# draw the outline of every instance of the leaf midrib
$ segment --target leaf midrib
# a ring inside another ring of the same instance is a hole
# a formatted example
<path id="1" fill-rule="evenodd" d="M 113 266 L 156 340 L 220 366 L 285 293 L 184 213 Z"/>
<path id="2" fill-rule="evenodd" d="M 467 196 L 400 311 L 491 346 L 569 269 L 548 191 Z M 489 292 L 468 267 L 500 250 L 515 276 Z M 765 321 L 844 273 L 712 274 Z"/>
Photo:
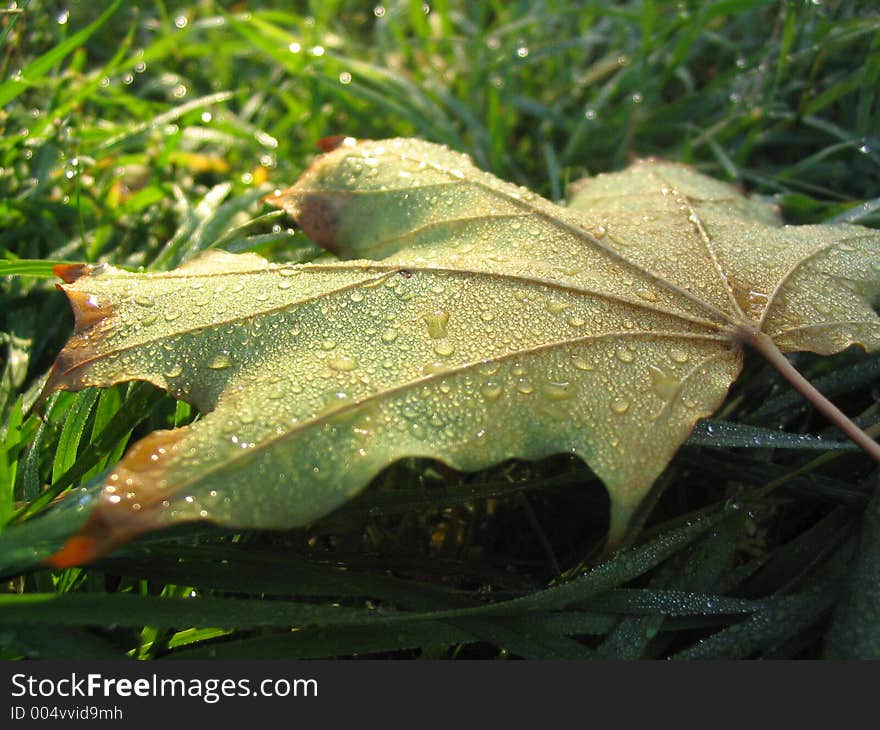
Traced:
<path id="1" fill-rule="evenodd" d="M 523 208 L 583 241 L 587 242 L 607 255 L 653 280 L 660 286 L 664 287 L 690 301 L 710 313 L 720 318 L 727 324 L 735 327 L 741 324 L 740 320 L 688 291 L 641 264 L 632 261 L 617 250 L 610 247 L 584 229 L 570 223 L 563 218 L 543 210 L 526 198 L 513 195 L 506 191 L 504 184 L 496 188 L 476 178 L 457 178 L 451 171 L 424 158 L 420 158 L 419 162 L 451 178 L 450 185 L 460 184 L 466 179 L 468 183 L 479 187 L 493 196 L 503 198 L 517 207 Z M 391 154 L 402 160 L 404 156 L 392 150 L 386 150 L 386 154 Z M 555 205 L 549 201 L 546 201 L 549 206 L 568 212 L 573 212 Z M 720 283 L 727 290 L 723 276 Z M 472 170 L 477 169 L 468 163 Z M 409 156 L 405 159 L 415 159 Z"/>
<path id="2" fill-rule="evenodd" d="M 447 183 L 434 183 L 406 188 L 395 188 L 396 191 L 415 191 L 446 186 L 471 185 L 526 211 L 530 214 L 549 222 L 551 226 L 564 231 L 600 250 L 604 254 L 652 281 L 657 285 L 691 302 L 710 314 L 716 316 L 732 328 L 740 327 L 746 321 L 731 293 L 717 260 L 717 256 L 708 241 L 704 241 L 714 268 L 719 277 L 722 288 L 728 295 L 734 306 L 734 314 L 726 312 L 640 263 L 633 261 L 617 250 L 605 244 L 586 230 L 567 221 L 562 216 L 535 205 L 529 197 L 534 197 L 561 211 L 578 214 L 575 210 L 560 207 L 530 192 L 525 196 L 515 195 L 504 189 L 505 184 L 496 188 L 474 176 L 458 178 L 451 170 L 423 158 L 403 155 L 393 150 L 385 149 L 382 154 L 394 156 L 401 160 L 416 161 L 450 178 Z M 369 195 L 387 191 L 374 191 L 309 188 L 305 195 L 350 196 Z M 495 216 L 485 215 L 486 220 L 492 220 Z M 471 170 L 477 170 L 468 161 Z M 685 200 L 691 201 L 689 196 L 684 195 Z"/>
<path id="3" fill-rule="evenodd" d="M 421 273 L 442 273 L 454 276 L 486 277 L 498 280 L 519 281 L 535 287 L 544 287 L 618 303 L 717 331 L 724 331 L 718 323 L 668 309 L 646 302 L 579 287 L 553 280 L 502 272 L 479 270 L 469 270 L 449 267 L 413 266 L 401 261 L 391 264 L 365 264 L 339 262 L 331 264 L 298 264 L 288 267 L 305 272 L 344 271 L 382 272 L 380 275 L 348 284 L 279 306 L 190 328 L 177 330 L 161 336 L 145 339 L 132 344 L 98 353 L 93 357 L 79 361 L 61 373 L 65 375 L 114 354 L 125 352 L 174 337 L 190 335 L 214 328 L 280 313 L 292 307 L 298 307 L 375 283 L 402 270 Z M 164 278 L 191 278 L 197 276 L 212 278 L 214 274 L 209 272 L 187 276 L 169 276 L 164 273 L 149 275 Z M 243 276 L 267 273 L 267 268 L 224 273 Z"/>
<path id="4" fill-rule="evenodd" d="M 793 262 L 786 272 L 780 279 L 769 296 L 758 324 L 759 329 L 764 329 L 772 307 L 776 304 L 783 289 L 801 269 L 812 261 L 838 246 L 863 239 L 865 234 L 849 236 L 818 246 Z"/>
<path id="5" fill-rule="evenodd" d="M 730 339 L 722 335 L 636 330 L 627 330 L 584 336 L 563 341 L 556 341 L 536 346 L 503 353 L 494 357 L 472 361 L 441 371 L 424 375 L 386 389 L 369 393 L 359 398 L 343 404 L 338 408 L 324 412 L 298 422 L 282 433 L 264 440 L 245 451 L 235 453 L 232 457 L 201 473 L 198 478 L 179 483 L 179 491 L 208 478 L 216 472 L 225 470 L 229 465 L 254 456 L 274 446 L 298 435 L 306 429 L 319 425 L 333 418 L 350 413 L 373 401 L 392 396 L 446 377 L 457 376 L 483 365 L 498 363 L 519 357 L 526 357 L 559 347 L 608 338 L 654 337 L 658 338 L 700 340 L 709 342 L 730 343 Z M 711 357 L 700 360 L 694 367 L 699 367 L 707 360 L 717 358 L 725 353 L 714 353 Z M 222 397 L 214 411 L 222 406 Z"/>

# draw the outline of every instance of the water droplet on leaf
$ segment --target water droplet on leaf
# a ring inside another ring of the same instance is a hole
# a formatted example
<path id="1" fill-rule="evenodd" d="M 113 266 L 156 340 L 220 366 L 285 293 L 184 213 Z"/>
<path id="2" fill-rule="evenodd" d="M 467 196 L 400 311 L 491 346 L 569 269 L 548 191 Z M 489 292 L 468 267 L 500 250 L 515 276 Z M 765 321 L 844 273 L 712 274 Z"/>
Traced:
<path id="1" fill-rule="evenodd" d="M 228 352 L 224 351 L 219 353 L 218 353 L 208 362 L 207 367 L 213 370 L 224 370 L 232 366 L 232 360 Z"/>
<path id="2" fill-rule="evenodd" d="M 449 313 L 443 310 L 436 310 L 428 314 L 424 315 L 423 319 L 427 324 L 429 336 L 433 339 L 441 339 L 447 337 L 447 326 L 449 319 Z"/>
<path id="3" fill-rule="evenodd" d="M 342 355 L 331 358 L 327 361 L 328 366 L 334 370 L 341 372 L 349 372 L 357 369 L 358 365 L 357 360 L 354 358 Z"/>

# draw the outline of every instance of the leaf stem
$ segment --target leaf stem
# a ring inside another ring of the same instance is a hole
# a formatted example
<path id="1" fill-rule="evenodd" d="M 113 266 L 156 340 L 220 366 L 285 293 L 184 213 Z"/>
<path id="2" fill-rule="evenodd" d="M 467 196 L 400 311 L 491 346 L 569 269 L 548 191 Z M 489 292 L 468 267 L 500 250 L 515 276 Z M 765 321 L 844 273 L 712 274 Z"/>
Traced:
<path id="1" fill-rule="evenodd" d="M 859 446 L 877 461 L 880 462 L 880 445 L 821 393 L 793 366 L 769 336 L 756 330 L 745 330 L 738 333 L 741 341 L 750 345 L 783 375 L 795 389 L 833 423 L 837 426 Z"/>

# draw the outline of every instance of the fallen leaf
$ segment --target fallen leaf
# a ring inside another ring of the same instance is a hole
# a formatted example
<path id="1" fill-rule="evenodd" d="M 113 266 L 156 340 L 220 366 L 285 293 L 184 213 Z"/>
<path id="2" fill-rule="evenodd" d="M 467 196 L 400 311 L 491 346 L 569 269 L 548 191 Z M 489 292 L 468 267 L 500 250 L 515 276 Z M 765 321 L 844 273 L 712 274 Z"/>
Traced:
<path id="1" fill-rule="evenodd" d="M 880 321 L 870 305 L 880 290 L 880 233 L 854 225 L 783 226 L 772 207 L 680 165 L 646 159 L 621 172 L 584 180 L 567 209 L 476 169 L 466 156 L 412 138 L 363 143 L 344 138 L 336 149 L 319 158 L 292 188 L 273 197 L 317 243 L 352 261 L 298 265 L 270 264 L 258 256 L 211 252 L 169 273 L 132 274 L 110 267 L 58 267 L 76 316 L 76 332 L 59 356 L 45 392 L 145 379 L 192 403 L 206 415 L 188 427 L 153 433 L 134 446 L 112 473 L 85 526 L 50 560 L 56 567 L 82 563 L 105 553 L 137 534 L 185 520 L 204 519 L 239 528 L 287 528 L 309 523 L 355 495 L 386 465 L 401 457 L 431 457 L 462 470 L 476 470 L 510 458 L 535 459 L 564 451 L 582 457 L 606 484 L 611 500 L 610 541 L 618 540 L 638 504 L 697 422 L 717 409 L 742 367 L 744 345 L 754 345 L 771 358 L 780 349 L 833 353 L 852 345 L 880 348 Z"/>

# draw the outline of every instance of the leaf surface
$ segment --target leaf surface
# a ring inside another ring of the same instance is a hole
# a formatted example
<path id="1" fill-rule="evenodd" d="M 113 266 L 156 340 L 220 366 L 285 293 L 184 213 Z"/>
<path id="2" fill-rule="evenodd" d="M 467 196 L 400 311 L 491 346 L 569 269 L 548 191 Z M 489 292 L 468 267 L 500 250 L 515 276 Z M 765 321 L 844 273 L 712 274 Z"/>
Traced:
<path id="1" fill-rule="evenodd" d="M 76 332 L 58 358 L 46 392 L 145 379 L 192 403 L 206 415 L 188 427 L 154 433 L 135 445 L 113 471 L 85 527 L 53 559 L 60 566 L 98 557 L 137 534 L 179 521 L 205 519 L 236 527 L 281 528 L 303 525 L 327 513 L 361 490 L 379 470 L 401 457 L 424 456 L 470 471 L 511 458 L 535 459 L 563 451 L 580 455 L 606 484 L 612 502 L 610 539 L 619 539 L 634 509 L 699 419 L 716 411 L 741 369 L 743 343 L 767 335 L 782 349 L 833 353 L 852 345 L 880 348 L 880 324 L 871 304 L 880 289 L 880 234 L 855 225 L 783 226 L 772 208 L 683 166 L 651 160 L 582 182 L 567 209 L 476 169 L 465 156 L 419 140 L 400 139 L 375 142 L 346 141 L 316 161 L 294 186 L 270 199 L 289 212 L 315 241 L 349 261 L 279 266 L 254 255 L 212 251 L 168 273 L 133 274 L 111 267 L 58 267 L 76 316 Z"/>

